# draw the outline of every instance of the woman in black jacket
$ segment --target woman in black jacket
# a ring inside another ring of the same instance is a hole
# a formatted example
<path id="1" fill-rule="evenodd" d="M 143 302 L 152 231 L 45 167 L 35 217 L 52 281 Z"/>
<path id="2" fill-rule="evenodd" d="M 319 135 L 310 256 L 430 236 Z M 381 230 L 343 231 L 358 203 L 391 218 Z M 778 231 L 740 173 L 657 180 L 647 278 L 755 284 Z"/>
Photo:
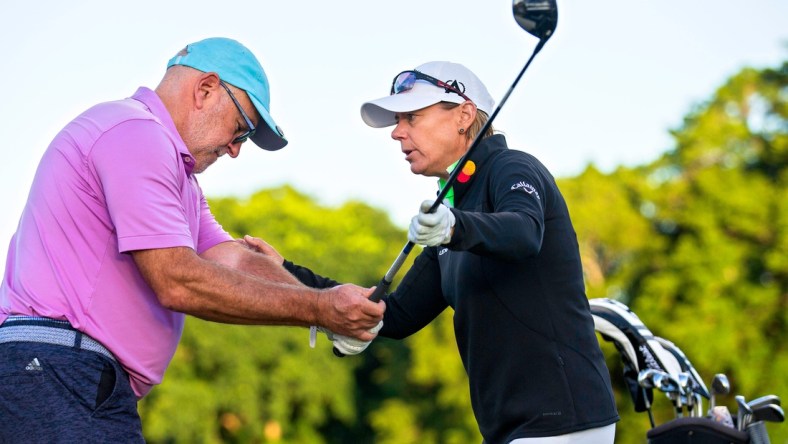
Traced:
<path id="1" fill-rule="evenodd" d="M 606 364 L 598 343 L 585 292 L 577 239 L 563 198 L 550 172 L 531 154 L 507 148 L 505 137 L 490 130 L 467 162 L 443 205 L 433 213 L 426 213 L 434 201 L 425 201 L 409 227 L 410 241 L 426 246 L 395 291 L 384 298 L 387 306 L 379 336 L 400 339 L 420 331 L 448 307 L 454 310 L 454 327 L 458 349 L 469 378 L 473 410 L 486 443 L 546 444 L 565 443 L 613 443 L 618 418 Z M 372 127 L 394 126 L 390 136 L 399 143 L 413 173 L 438 178 L 441 186 L 485 124 L 495 104 L 481 81 L 463 65 L 446 62 L 431 62 L 396 75 L 388 96 L 362 104 L 361 118 Z M 336 284 L 288 262 L 284 265 L 305 283 L 317 286 Z M 334 344 L 342 350 L 362 351 L 369 344 L 334 336 Z"/>
<path id="2" fill-rule="evenodd" d="M 597 339 L 585 292 L 577 239 L 564 200 L 551 174 L 536 158 L 524 152 L 508 149 L 503 135 L 494 135 L 491 128 L 466 164 L 446 202 L 434 213 L 426 213 L 434 201 L 425 201 L 410 225 L 409 240 L 426 246 L 394 293 L 385 298 L 387 305 L 380 337 L 404 338 L 422 329 L 449 306 L 453 308 L 457 345 L 470 381 L 472 405 L 482 434 L 488 443 L 613 442 L 617 414 L 608 373 Z M 494 103 L 482 82 L 464 66 L 447 62 L 430 62 L 395 76 L 390 95 L 364 104 L 361 109 L 363 121 L 373 127 L 395 126 L 390 136 L 398 141 L 413 174 L 447 179 L 493 111 Z"/>

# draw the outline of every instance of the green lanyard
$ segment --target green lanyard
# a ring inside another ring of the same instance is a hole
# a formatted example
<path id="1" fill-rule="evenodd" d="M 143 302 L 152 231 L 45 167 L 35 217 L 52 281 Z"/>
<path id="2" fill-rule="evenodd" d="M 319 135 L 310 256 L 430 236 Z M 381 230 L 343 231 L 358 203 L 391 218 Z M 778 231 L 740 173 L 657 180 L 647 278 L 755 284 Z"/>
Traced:
<path id="1" fill-rule="evenodd" d="M 448 202 L 450 207 L 454 207 L 454 191 L 452 186 L 448 191 L 445 197 L 444 202 Z M 451 174 L 458 164 L 459 160 L 448 167 L 446 171 Z M 439 186 L 439 190 L 443 189 L 447 182 L 445 179 L 441 178 L 438 181 Z"/>

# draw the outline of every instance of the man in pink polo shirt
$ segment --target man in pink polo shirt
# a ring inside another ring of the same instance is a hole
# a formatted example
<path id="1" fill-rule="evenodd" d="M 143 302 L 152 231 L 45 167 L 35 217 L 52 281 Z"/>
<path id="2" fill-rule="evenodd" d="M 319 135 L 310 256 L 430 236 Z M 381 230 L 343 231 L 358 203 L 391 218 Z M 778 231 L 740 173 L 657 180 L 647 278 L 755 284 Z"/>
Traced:
<path id="1" fill-rule="evenodd" d="M 288 143 L 269 113 L 269 85 L 263 69 L 251 51 L 232 39 L 212 38 L 188 45 L 169 61 L 166 73 L 155 91 L 142 87 L 129 99 L 96 105 L 75 118 L 54 139 L 40 162 L 17 230 L 10 244 L 0 295 L 0 430 L 0 442 L 142 442 L 142 432 L 135 402 L 160 382 L 179 342 L 186 314 L 222 323 L 319 326 L 335 333 L 339 348 L 374 339 L 385 305 L 367 300 L 371 290 L 353 285 L 340 285 L 324 290 L 308 288 L 275 262 L 232 239 L 213 218 L 195 176 L 225 154 L 235 159 L 247 138 L 265 150 L 278 150 Z"/>

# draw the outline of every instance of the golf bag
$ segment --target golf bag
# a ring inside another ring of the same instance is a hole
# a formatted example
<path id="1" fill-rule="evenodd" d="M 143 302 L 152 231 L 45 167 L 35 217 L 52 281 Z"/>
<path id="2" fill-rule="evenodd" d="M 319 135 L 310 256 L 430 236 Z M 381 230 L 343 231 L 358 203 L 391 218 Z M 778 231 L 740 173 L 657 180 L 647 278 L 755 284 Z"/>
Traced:
<path id="1" fill-rule="evenodd" d="M 667 422 L 649 430 L 647 434 L 648 444 L 728 444 L 767 443 L 770 441 L 756 441 L 750 439 L 750 434 L 703 417 L 684 417 Z"/>
<path id="2" fill-rule="evenodd" d="M 617 301 L 605 298 L 589 300 L 596 331 L 607 341 L 612 342 L 620 353 L 624 368 L 624 379 L 634 403 L 635 411 L 640 412 L 649 410 L 653 397 L 653 389 L 639 386 L 638 377 L 641 371 L 645 369 L 659 370 L 678 380 L 680 373 L 690 371 L 690 384 L 694 393 L 709 399 L 709 394 L 703 381 L 681 351 L 671 342 L 655 336 L 627 306 Z"/>
<path id="3" fill-rule="evenodd" d="M 627 306 L 615 300 L 601 298 L 588 300 L 596 330 L 605 341 L 612 342 L 621 355 L 624 371 L 624 380 L 632 398 L 636 412 L 648 411 L 652 427 L 647 433 L 648 444 L 769 444 L 769 438 L 763 421 L 782 422 L 784 417 L 778 396 L 768 395 L 771 415 L 752 419 L 752 409 L 759 401 L 755 400 L 749 405 L 739 405 L 740 413 L 743 409 L 751 415 L 738 416 L 736 428 L 707 416 L 703 410 L 702 398 L 711 399 L 710 394 L 702 379 L 684 353 L 674 344 L 666 339 L 655 336 Z M 676 408 L 677 418 L 655 427 L 651 411 L 651 404 L 653 400 L 653 387 L 667 394 Z M 689 416 L 683 417 L 683 410 L 686 406 Z"/>

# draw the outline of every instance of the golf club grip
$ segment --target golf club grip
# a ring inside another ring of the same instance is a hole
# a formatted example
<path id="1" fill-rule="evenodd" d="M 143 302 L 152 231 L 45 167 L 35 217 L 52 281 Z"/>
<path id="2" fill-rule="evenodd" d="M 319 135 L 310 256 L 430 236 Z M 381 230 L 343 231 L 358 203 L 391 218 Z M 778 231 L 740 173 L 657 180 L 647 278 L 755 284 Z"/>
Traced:
<path id="1" fill-rule="evenodd" d="M 392 282 L 386 280 L 385 276 L 381 280 L 372 294 L 369 299 L 374 302 L 379 302 L 382 298 L 382 297 L 388 290 Z"/>

